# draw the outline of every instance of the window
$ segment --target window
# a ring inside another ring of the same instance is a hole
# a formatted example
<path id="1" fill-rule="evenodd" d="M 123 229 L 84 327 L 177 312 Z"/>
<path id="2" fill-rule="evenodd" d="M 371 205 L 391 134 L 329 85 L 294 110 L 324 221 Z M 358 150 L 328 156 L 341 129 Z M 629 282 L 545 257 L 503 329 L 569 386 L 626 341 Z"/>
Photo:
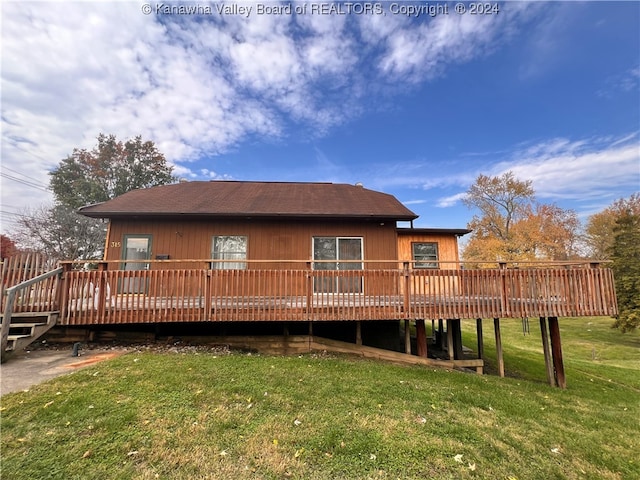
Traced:
<path id="1" fill-rule="evenodd" d="M 213 260 L 228 260 L 223 262 L 212 262 L 211 267 L 213 269 L 241 270 L 246 269 L 247 264 L 243 261 L 230 262 L 229 260 L 247 260 L 247 236 L 214 236 L 212 243 L 212 251 L 211 256 Z"/>
<path id="2" fill-rule="evenodd" d="M 149 270 L 150 264 L 145 261 L 151 259 L 151 247 L 152 235 L 138 235 L 132 234 L 130 235 L 124 235 L 123 242 L 122 258 L 124 261 L 122 268 L 128 271 Z M 119 284 L 119 292 L 129 294 L 142 294 L 146 292 L 147 286 L 147 281 L 143 275 L 134 275 L 124 278 Z"/>
<path id="3" fill-rule="evenodd" d="M 363 270 L 363 265 L 361 261 L 363 257 L 362 238 L 326 237 L 313 237 L 313 257 L 315 261 L 313 267 L 316 270 Z M 319 293 L 328 293 L 332 292 L 355 293 L 362 292 L 362 276 L 322 277 L 314 278 L 314 292 Z"/>
<path id="4" fill-rule="evenodd" d="M 412 243 L 412 247 L 414 264 L 414 268 L 438 268 L 438 244 L 434 242 L 427 243 Z"/>

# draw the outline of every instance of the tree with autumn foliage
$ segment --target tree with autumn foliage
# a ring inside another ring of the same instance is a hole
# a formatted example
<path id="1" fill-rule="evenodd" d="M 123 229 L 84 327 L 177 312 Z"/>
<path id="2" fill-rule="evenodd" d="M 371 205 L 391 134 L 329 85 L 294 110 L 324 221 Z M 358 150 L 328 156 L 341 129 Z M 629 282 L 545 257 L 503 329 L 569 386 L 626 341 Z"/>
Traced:
<path id="1" fill-rule="evenodd" d="M 176 179 L 172 174 L 173 169 L 151 141 L 145 141 L 139 136 L 124 142 L 118 141 L 114 135 L 101 134 L 97 138 L 98 144 L 91 150 L 76 149 L 50 173 L 50 186 L 56 200 L 52 207 L 40 207 L 28 209 L 19 219 L 16 235 L 21 244 L 59 260 L 76 260 L 95 259 L 102 255 L 106 234 L 106 227 L 102 220 L 87 218 L 76 213 L 81 206 L 103 202 L 132 190 L 157 185 L 173 183 Z"/>
<path id="2" fill-rule="evenodd" d="M 585 231 L 585 242 L 590 251 L 591 257 L 595 259 L 609 259 L 615 238 L 614 230 L 616 223 L 625 214 L 640 215 L 640 192 L 636 192 L 627 198 L 622 198 L 617 200 L 603 210 L 589 217 L 586 224 Z"/>
<path id="3" fill-rule="evenodd" d="M 541 260 L 567 260 L 576 256 L 578 235 L 580 224 L 575 211 L 566 210 L 552 204 L 540 204 L 535 201 L 535 194 L 530 181 L 523 181 L 516 178 L 511 171 L 500 176 L 492 177 L 480 174 L 469 189 L 463 201 L 469 207 L 479 211 L 468 224 L 468 228 L 473 230 L 463 252 L 464 261 L 483 263 L 489 263 L 513 261 L 521 262 Z"/>
<path id="4" fill-rule="evenodd" d="M 10 258 L 20 252 L 13 240 L 4 234 L 0 234 L 0 259 Z"/>
<path id="5" fill-rule="evenodd" d="M 55 196 L 56 203 L 75 209 L 88 205 L 106 201 L 132 190 L 158 185 L 173 183 L 176 179 L 172 174 L 173 167 L 167 164 L 164 155 L 160 153 L 153 142 L 144 140 L 139 136 L 124 142 L 118 141 L 114 135 L 101 134 L 97 137 L 98 143 L 92 150 L 76 149 L 51 172 L 50 186 Z"/>

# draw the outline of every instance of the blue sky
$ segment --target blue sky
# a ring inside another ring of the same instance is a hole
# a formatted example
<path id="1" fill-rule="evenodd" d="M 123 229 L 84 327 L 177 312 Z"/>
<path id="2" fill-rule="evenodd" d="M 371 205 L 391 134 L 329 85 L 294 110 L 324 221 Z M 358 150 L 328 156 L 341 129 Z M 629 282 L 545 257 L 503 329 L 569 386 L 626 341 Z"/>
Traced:
<path id="1" fill-rule="evenodd" d="M 422 5 L 408 2 L 373 2 L 374 13 L 308 14 L 259 15 L 257 7 L 278 2 L 236 2 L 253 9 L 249 15 L 219 14 L 216 2 L 149 3 L 151 14 L 145 14 L 145 2 L 2 2 L 2 232 L 10 232 L 18 213 L 51 201 L 47 173 L 76 147 L 92 148 L 99 133 L 113 133 L 123 140 L 139 134 L 154 141 L 180 176 L 191 180 L 222 179 L 244 180 L 362 182 L 366 187 L 391 193 L 421 217 L 415 224 L 422 227 L 465 227 L 473 214 L 459 200 L 478 174 L 497 175 L 511 170 L 522 180 L 532 180 L 539 201 L 577 210 L 581 219 L 640 189 L 640 2 L 499 2 L 499 13 L 487 15 L 458 14 L 449 2 L 449 12 L 412 18 L 391 12 L 392 5 Z M 166 7 L 179 5 L 199 7 L 201 15 L 168 13 Z"/>

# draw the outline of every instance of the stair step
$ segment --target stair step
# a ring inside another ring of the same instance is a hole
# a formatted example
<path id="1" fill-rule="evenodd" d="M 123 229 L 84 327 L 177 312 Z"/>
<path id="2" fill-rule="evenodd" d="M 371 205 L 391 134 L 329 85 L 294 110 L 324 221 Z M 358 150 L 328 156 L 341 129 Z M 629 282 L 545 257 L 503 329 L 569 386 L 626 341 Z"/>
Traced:
<path id="1" fill-rule="evenodd" d="M 23 317 L 46 317 L 52 314 L 56 314 L 60 312 L 56 310 L 56 311 L 31 312 L 12 312 L 12 318 Z M 4 313 L 0 313 L 0 317 L 4 317 Z"/>
<path id="2" fill-rule="evenodd" d="M 8 332 L 3 332 L 3 336 L 7 334 L 6 341 L 5 350 L 0 352 L 0 361 L 6 360 L 5 352 L 20 350 L 32 343 L 56 325 L 60 311 L 49 311 L 47 312 L 26 312 L 12 313 L 10 319 L 13 320 L 2 326 L 8 329 Z M 0 316 L 0 324 L 4 324 L 4 312 Z"/>
<path id="3" fill-rule="evenodd" d="M 28 338 L 32 336 L 30 335 L 8 335 L 8 340 L 11 341 L 17 340 L 23 338 Z"/>

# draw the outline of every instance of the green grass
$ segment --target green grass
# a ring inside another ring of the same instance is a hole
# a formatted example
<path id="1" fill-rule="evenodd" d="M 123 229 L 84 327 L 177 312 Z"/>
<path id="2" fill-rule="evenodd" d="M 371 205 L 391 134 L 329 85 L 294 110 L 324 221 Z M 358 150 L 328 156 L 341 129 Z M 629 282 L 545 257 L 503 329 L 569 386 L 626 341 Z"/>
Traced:
<path id="1" fill-rule="evenodd" d="M 2 398 L 2 478 L 13 479 L 243 479 L 326 479 L 465 478 L 520 479 L 617 479 L 640 478 L 640 334 L 622 334 L 609 328 L 610 318 L 560 319 L 568 387 L 565 391 L 547 386 L 538 323 L 531 321 L 531 335 L 523 336 L 519 321 L 502 321 L 502 332 L 508 378 L 418 367 L 405 367 L 330 355 L 279 356 L 241 355 L 132 353 Z M 486 353 L 490 363 L 494 355 L 492 322 L 485 322 Z M 465 345 L 475 345 L 475 322 L 464 322 Z"/>

